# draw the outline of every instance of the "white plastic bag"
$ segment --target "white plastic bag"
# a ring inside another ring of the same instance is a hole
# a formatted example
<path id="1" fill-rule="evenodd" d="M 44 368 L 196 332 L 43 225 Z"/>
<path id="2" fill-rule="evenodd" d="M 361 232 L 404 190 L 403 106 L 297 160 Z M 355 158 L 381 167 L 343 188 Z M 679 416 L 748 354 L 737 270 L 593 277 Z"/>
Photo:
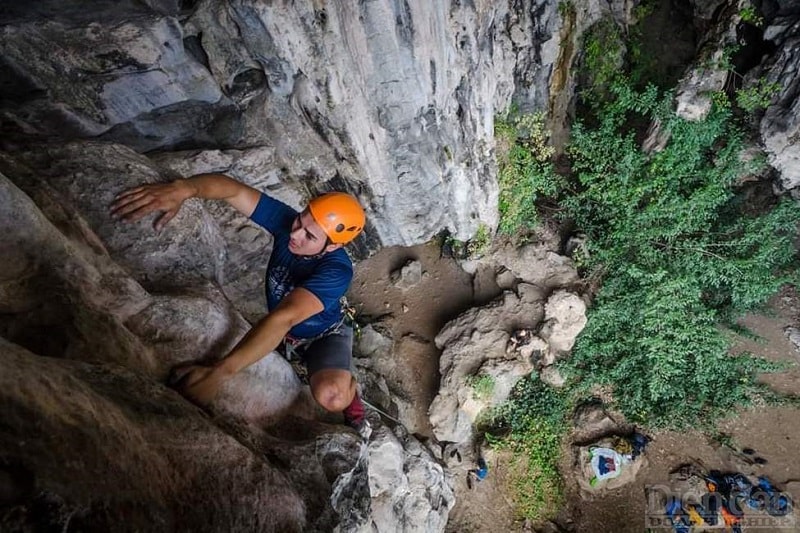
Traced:
<path id="1" fill-rule="evenodd" d="M 594 476 L 589 483 L 593 486 L 599 481 L 616 478 L 620 475 L 623 462 L 623 457 L 613 449 L 597 447 L 590 449 L 591 464 Z M 603 464 L 603 468 L 601 468 L 601 461 Z"/>

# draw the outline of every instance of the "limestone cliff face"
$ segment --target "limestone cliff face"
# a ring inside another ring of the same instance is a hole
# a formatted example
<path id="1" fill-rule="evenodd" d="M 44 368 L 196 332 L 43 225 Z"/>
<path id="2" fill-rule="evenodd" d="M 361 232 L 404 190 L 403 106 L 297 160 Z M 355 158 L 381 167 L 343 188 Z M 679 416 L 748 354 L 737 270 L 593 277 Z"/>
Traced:
<path id="1" fill-rule="evenodd" d="M 797 67 L 800 60 L 800 19 L 791 2 L 778 2 L 780 8 L 771 24 L 765 29 L 764 39 L 775 46 L 776 52 L 766 60 L 756 72 L 771 83 L 777 83 L 779 88 L 778 94 L 773 97 L 760 123 L 760 133 L 771 164 L 778 172 L 783 188 L 791 191 L 796 197 L 800 196 L 800 144 L 797 139 L 800 134 L 800 79 L 797 75 Z"/>
<path id="2" fill-rule="evenodd" d="M 227 353 L 249 327 L 212 279 L 220 250 L 220 227 L 200 205 L 187 206 L 162 233 L 112 223 L 105 208 L 116 184 L 97 180 L 97 172 L 127 169 L 140 179 L 153 170 L 145 157 L 116 145 L 79 142 L 60 146 L 37 156 L 74 162 L 88 155 L 96 166 L 81 171 L 55 166 L 51 173 L 35 167 L 37 154 L 0 155 L 0 312 L 0 496 L 0 531 L 76 528 L 83 531 L 334 531 L 392 531 L 399 523 L 405 531 L 443 530 L 454 497 L 444 470 L 415 438 L 378 427 L 368 445 L 335 419 L 322 423 L 308 391 L 281 356 L 268 356 L 229 379 L 215 400 L 209 417 L 165 386 L 170 368 L 185 362 L 209 362 Z M 379 492 L 384 496 L 374 506 L 370 497 Z M 86 180 L 101 184 L 91 189 Z"/>
<path id="3" fill-rule="evenodd" d="M 180 2 L 173 0 L 90 2 L 45 0 L 3 8 L 0 18 L 0 76 L 3 80 L 0 116 L 4 141 L 37 138 L 95 138 L 122 143 L 141 152 L 165 152 L 184 171 L 218 170 L 301 202 L 316 191 L 333 188 L 351 190 L 368 206 L 370 227 L 359 247 L 364 254 L 382 245 L 421 243 L 446 227 L 459 238 L 471 236 L 480 224 L 495 226 L 497 191 L 493 158 L 493 117 L 514 103 L 526 110 L 546 110 L 557 142 L 566 140 L 564 122 L 573 102 L 574 81 L 572 71 L 583 30 L 603 15 L 611 15 L 622 27 L 630 22 L 636 0 L 559 2 L 552 0 L 453 1 L 383 0 L 360 2 L 306 0 L 289 4 L 262 0 Z M 787 189 L 796 185 L 794 76 L 796 27 L 791 1 L 765 4 L 765 41 L 778 49 L 758 72 L 783 87 L 762 121 L 762 140 Z M 719 0 L 693 5 L 697 27 L 712 27 L 718 14 L 736 10 Z M 236 152 L 222 162 L 217 151 Z"/>
<path id="4" fill-rule="evenodd" d="M 554 1 L 521 2 L 515 1 L 437 2 L 397 0 L 319 2 L 223 1 L 183 2 L 152 0 L 148 2 L 38 2 L 35 7 L 18 6 L 5 10 L 0 21 L 0 65 L 6 97 L 1 109 L 5 130 L 34 137 L 98 138 L 125 144 L 141 151 L 227 149 L 270 154 L 268 169 L 247 177 L 257 185 L 291 189 L 298 198 L 328 188 L 348 189 L 362 198 L 369 208 L 371 246 L 419 243 L 445 228 L 465 239 L 481 224 L 496 225 L 497 189 L 493 159 L 493 116 L 509 107 L 513 94 L 523 106 L 545 109 L 549 101 L 550 74 L 560 50 L 560 17 Z"/>

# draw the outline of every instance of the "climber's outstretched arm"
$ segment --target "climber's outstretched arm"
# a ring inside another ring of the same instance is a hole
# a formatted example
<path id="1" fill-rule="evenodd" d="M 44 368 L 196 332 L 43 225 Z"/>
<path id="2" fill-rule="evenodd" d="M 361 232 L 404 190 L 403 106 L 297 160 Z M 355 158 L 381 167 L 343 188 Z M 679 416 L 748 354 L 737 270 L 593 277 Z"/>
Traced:
<path id="1" fill-rule="evenodd" d="M 179 378 L 178 388 L 181 393 L 196 403 L 202 405 L 210 403 L 216 395 L 220 387 L 229 377 L 264 357 L 276 349 L 281 341 L 293 326 L 322 311 L 324 305 L 314 294 L 304 288 L 296 288 L 284 298 L 276 308 L 254 326 L 227 356 L 212 366 L 202 366 L 196 365 L 174 369 Z"/>
<path id="2" fill-rule="evenodd" d="M 192 197 L 223 200 L 248 217 L 252 214 L 259 200 L 261 193 L 255 189 L 223 174 L 200 174 L 184 179 L 179 179 L 169 183 L 143 185 L 125 191 L 118 195 L 111 205 L 111 215 L 127 222 L 134 222 L 153 212 L 164 213 L 154 221 L 154 229 L 159 230 L 177 214 L 184 201 Z"/>

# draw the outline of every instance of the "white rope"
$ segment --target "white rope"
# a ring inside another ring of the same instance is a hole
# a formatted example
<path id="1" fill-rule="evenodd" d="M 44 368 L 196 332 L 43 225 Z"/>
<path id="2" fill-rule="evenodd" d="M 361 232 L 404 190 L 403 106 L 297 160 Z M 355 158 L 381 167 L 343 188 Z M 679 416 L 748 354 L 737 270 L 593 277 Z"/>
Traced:
<path id="1" fill-rule="evenodd" d="M 397 423 L 402 425 L 402 423 L 397 419 L 388 414 L 384 411 L 378 408 L 367 401 L 365 400 L 363 396 L 362 395 L 361 399 L 364 404 L 380 414 L 393 421 Z"/>

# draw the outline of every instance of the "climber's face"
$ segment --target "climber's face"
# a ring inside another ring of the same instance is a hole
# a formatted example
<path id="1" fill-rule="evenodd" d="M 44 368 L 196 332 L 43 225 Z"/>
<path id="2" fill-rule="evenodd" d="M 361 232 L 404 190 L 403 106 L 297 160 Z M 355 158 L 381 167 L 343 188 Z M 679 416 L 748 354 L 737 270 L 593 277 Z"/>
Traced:
<path id="1" fill-rule="evenodd" d="M 323 252 L 328 244 L 326 235 L 320 226 L 315 221 L 307 209 L 297 215 L 292 225 L 288 247 L 290 252 L 296 255 L 307 256 L 312 256 L 317 255 Z"/>

